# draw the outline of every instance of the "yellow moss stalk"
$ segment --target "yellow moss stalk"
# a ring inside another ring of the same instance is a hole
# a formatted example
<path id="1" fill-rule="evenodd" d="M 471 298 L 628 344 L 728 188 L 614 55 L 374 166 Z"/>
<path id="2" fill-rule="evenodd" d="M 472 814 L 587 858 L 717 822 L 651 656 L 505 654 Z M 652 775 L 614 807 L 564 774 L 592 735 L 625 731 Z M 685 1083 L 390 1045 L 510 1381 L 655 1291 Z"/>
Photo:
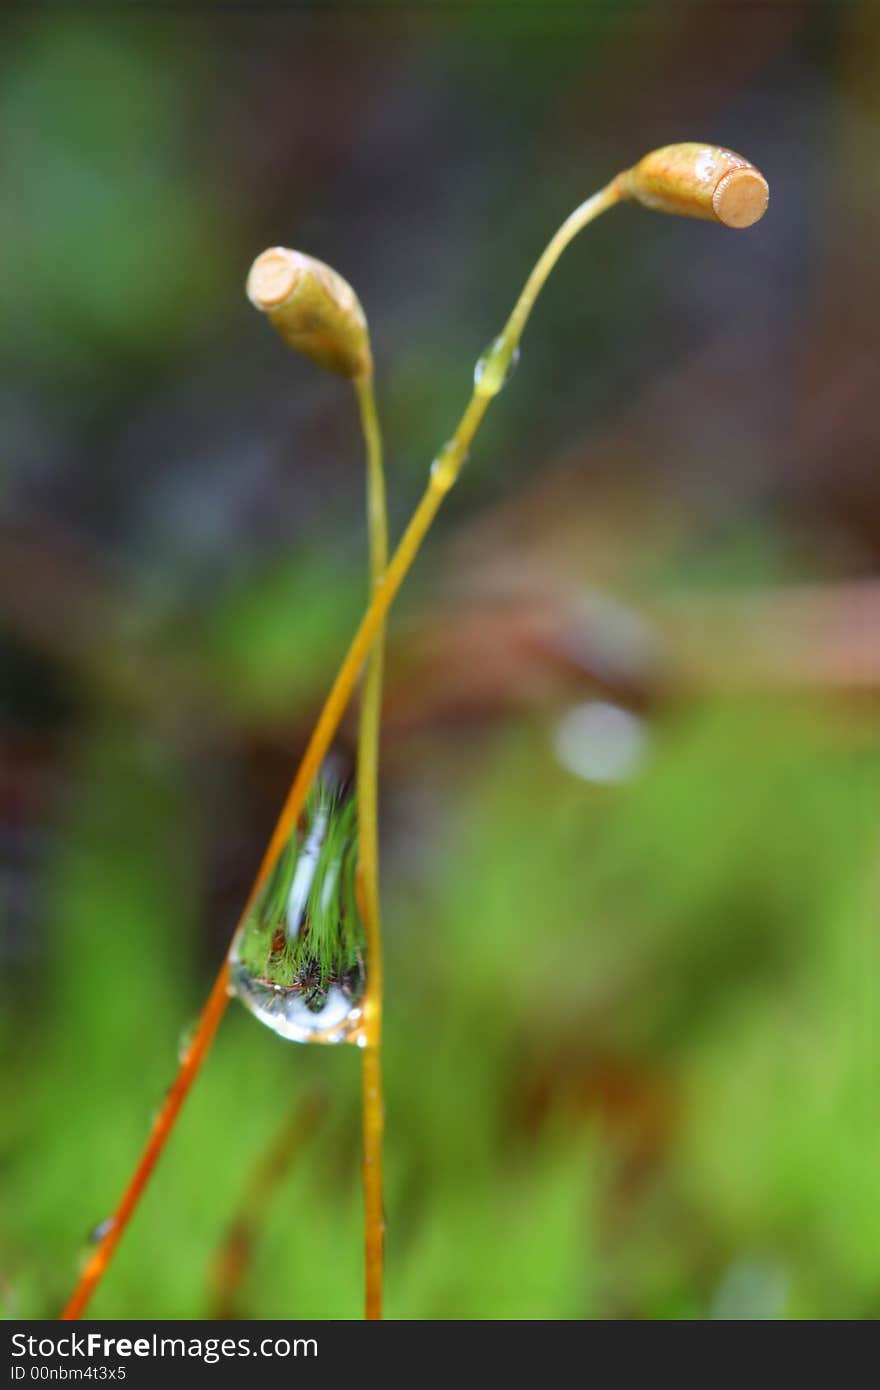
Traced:
<path id="1" fill-rule="evenodd" d="M 388 539 L 382 441 L 374 389 L 373 362 L 366 317 L 355 291 L 336 271 L 312 257 L 280 246 L 265 251 L 255 261 L 248 276 L 247 294 L 256 307 L 265 313 L 286 342 L 324 367 L 351 378 L 356 393 L 367 458 L 367 508 L 370 592 L 378 585 L 387 563 Z M 363 1170 L 365 1233 L 365 1314 L 369 1320 L 381 1318 L 384 1264 L 383 1146 L 384 1114 L 381 1068 L 382 995 L 382 962 L 379 881 L 378 807 L 379 736 L 384 654 L 384 630 L 377 629 L 363 681 L 357 758 L 359 863 L 358 894 L 366 935 L 367 964 L 362 1027 L 358 1040 L 362 1048 Z"/>
<path id="2" fill-rule="evenodd" d="M 379 745 L 384 655 L 384 623 L 379 628 L 368 661 L 362 689 L 358 746 L 359 892 L 366 935 L 367 973 L 363 1006 L 362 1057 L 363 1177 L 365 1232 L 365 1315 L 368 1320 L 381 1319 L 384 1275 L 384 1180 L 383 1175 L 384 1111 L 381 1058 L 383 993 L 383 967 L 380 916 L 378 816 Z M 388 533 L 381 437 L 372 374 L 357 379 L 356 385 L 367 452 L 367 499 L 370 581 L 373 592 L 382 579 L 387 561 Z"/>

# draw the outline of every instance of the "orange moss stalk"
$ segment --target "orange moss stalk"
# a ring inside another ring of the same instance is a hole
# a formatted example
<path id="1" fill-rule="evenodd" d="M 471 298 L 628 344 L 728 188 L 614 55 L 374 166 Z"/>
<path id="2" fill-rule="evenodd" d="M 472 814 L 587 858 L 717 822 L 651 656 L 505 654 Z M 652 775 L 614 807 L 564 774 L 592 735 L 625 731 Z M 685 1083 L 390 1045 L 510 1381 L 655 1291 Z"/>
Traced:
<path id="1" fill-rule="evenodd" d="M 132 1177 L 107 1227 L 106 1232 L 83 1270 L 74 1293 L 61 1315 L 61 1320 L 75 1320 L 81 1316 L 104 1273 L 124 1232 L 170 1134 L 177 1116 L 210 1046 L 228 1003 L 229 960 L 223 963 L 172 1085 L 154 1121 L 149 1139 Z"/>

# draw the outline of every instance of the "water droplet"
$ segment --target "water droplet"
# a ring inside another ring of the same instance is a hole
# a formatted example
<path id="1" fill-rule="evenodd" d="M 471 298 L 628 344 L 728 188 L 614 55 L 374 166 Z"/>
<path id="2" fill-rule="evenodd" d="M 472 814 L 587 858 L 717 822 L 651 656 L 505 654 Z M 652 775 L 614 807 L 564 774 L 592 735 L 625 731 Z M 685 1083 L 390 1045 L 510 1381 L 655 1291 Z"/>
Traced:
<path id="1" fill-rule="evenodd" d="M 233 992 L 255 1017 L 282 1037 L 292 1041 L 330 1043 L 356 1041 L 360 1029 L 365 978 L 363 928 L 357 908 L 354 881 L 357 853 L 357 803 L 324 775 L 310 794 L 300 823 L 278 861 L 233 953 L 231 979 Z"/>
<path id="2" fill-rule="evenodd" d="M 474 382 L 476 390 L 483 395 L 494 396 L 501 391 L 513 375 L 520 358 L 520 351 L 518 346 L 512 350 L 503 334 L 497 337 L 485 350 L 477 361 L 474 371 Z"/>
<path id="3" fill-rule="evenodd" d="M 115 1226 L 115 1217 L 108 1217 L 94 1226 L 90 1231 L 87 1238 L 90 1245 L 99 1245 L 103 1240 Z"/>
<path id="4" fill-rule="evenodd" d="M 466 453 L 459 458 L 456 442 L 451 440 L 444 444 L 432 461 L 430 468 L 431 478 L 445 490 L 449 490 L 456 480 L 468 457 Z"/>
<path id="5" fill-rule="evenodd" d="M 194 1021 L 185 1027 L 181 1032 L 178 1044 L 178 1061 L 182 1064 L 185 1060 L 198 1026 L 198 1022 Z"/>

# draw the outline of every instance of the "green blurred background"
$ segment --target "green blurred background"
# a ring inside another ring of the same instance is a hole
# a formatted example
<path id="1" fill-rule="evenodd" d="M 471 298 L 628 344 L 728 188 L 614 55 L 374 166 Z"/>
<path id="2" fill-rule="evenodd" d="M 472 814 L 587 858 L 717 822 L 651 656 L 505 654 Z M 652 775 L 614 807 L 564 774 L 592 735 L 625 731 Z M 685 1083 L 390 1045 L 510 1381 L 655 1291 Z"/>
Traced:
<path id="1" fill-rule="evenodd" d="M 771 181 L 770 213 L 748 234 L 623 208 L 604 219 L 567 253 L 530 323 L 517 376 L 499 402 L 392 618 L 383 753 L 383 853 L 387 953 L 388 1309 L 390 1318 L 876 1318 L 880 1312 L 880 1120 L 877 1010 L 880 957 L 880 467 L 877 220 L 880 209 L 880 10 L 872 0 L 772 4 L 474 3 L 21 8 L 7 11 L 0 50 L 0 340 L 3 467 L 4 871 L 0 1267 L 6 1316 L 54 1317 L 72 1287 L 90 1229 L 113 1208 L 217 966 L 314 715 L 364 600 L 363 466 L 351 391 L 285 350 L 243 298 L 250 260 L 280 242 L 321 256 L 355 284 L 373 324 L 396 535 L 467 396 L 471 371 L 546 238 L 576 203 L 649 148 L 681 138 L 715 139 L 749 155 Z M 283 1044 L 235 1004 L 93 1310 L 99 1317 L 360 1317 L 359 1068 L 355 1051 Z M 264 1182 L 260 1165 L 281 1141 L 279 1171 Z"/>

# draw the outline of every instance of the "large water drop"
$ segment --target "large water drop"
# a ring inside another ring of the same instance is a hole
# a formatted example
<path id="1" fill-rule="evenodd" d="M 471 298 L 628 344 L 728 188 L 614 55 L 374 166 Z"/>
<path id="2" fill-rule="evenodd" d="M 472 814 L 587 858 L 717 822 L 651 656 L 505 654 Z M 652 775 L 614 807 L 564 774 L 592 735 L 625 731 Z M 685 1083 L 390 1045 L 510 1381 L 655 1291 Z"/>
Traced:
<path id="1" fill-rule="evenodd" d="M 309 797 L 300 823 L 283 851 L 256 906 L 234 946 L 230 987 L 254 1016 L 280 1036 L 291 1041 L 322 1043 L 358 1042 L 362 1027 L 362 1003 L 365 986 L 364 933 L 357 907 L 354 880 L 357 855 L 357 815 L 355 801 L 327 780 L 319 780 Z"/>

